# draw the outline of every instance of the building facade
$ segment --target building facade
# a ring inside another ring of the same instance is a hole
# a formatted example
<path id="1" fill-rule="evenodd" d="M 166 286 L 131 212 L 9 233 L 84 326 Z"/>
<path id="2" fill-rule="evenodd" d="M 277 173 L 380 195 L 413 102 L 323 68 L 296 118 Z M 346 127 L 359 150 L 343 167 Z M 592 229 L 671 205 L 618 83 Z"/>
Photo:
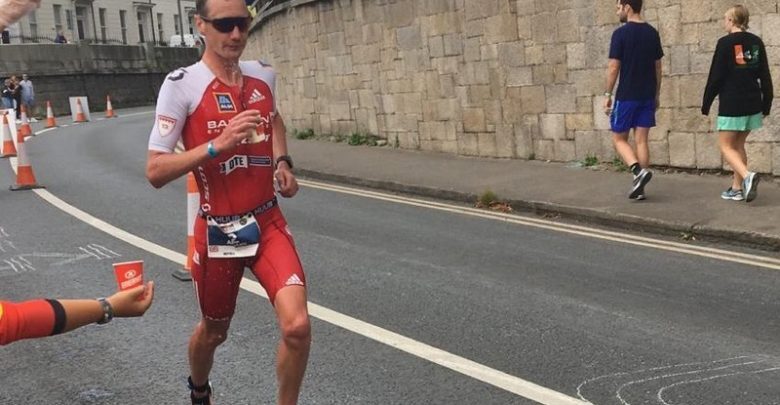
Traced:
<path id="1" fill-rule="evenodd" d="M 195 0 L 55 0 L 42 2 L 41 7 L 10 27 L 4 34 L 3 42 L 15 44 L 24 43 L 53 43 L 59 33 L 63 35 L 68 42 L 136 45 L 151 42 L 164 45 L 169 43 L 172 35 L 181 34 L 181 25 L 185 34 L 194 34 L 196 30 L 193 18 L 195 11 Z"/>

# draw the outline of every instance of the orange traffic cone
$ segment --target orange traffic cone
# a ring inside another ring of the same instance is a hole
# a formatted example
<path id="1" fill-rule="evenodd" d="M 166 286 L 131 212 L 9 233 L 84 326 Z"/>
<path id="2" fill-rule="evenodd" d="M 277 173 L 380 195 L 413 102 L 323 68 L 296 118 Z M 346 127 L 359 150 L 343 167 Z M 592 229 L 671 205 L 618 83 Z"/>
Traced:
<path id="1" fill-rule="evenodd" d="M 21 107 L 21 122 L 20 131 L 24 137 L 29 136 L 33 135 L 33 134 L 29 121 L 27 114 L 27 110 L 25 106 L 23 104 Z"/>
<path id="2" fill-rule="evenodd" d="M 85 122 L 87 121 L 83 109 L 80 99 L 77 99 L 76 110 L 76 117 L 74 121 L 78 123 Z"/>
<path id="3" fill-rule="evenodd" d="M 109 95 L 107 95 L 106 98 L 107 107 L 106 108 L 106 118 L 112 118 L 116 117 L 113 110 L 111 100 Z"/>
<path id="4" fill-rule="evenodd" d="M 196 180 L 194 175 L 191 171 L 187 176 L 187 260 L 184 269 L 175 270 L 172 275 L 176 278 L 183 281 L 190 281 L 193 262 L 193 258 L 195 254 L 195 242 L 194 233 L 195 221 L 197 217 L 200 198 Z"/>
<path id="5" fill-rule="evenodd" d="M 17 152 L 12 136 L 7 116 L 7 114 L 3 114 L 3 118 L 2 129 L 1 129 L 3 141 L 2 146 L 2 154 L 0 157 L 4 158 L 8 157 L 17 156 Z"/>
<path id="6" fill-rule="evenodd" d="M 9 186 L 10 190 L 15 191 L 22 190 L 26 190 L 38 188 L 43 188 L 42 186 L 38 185 L 26 153 L 24 142 L 25 137 L 20 129 L 17 135 L 18 152 L 17 169 L 17 177 L 16 184 Z"/>
<path id="7" fill-rule="evenodd" d="M 47 118 L 46 124 L 46 128 L 52 128 L 57 127 L 56 121 L 54 115 L 51 105 L 50 101 L 47 100 L 47 111 L 46 120 Z"/>

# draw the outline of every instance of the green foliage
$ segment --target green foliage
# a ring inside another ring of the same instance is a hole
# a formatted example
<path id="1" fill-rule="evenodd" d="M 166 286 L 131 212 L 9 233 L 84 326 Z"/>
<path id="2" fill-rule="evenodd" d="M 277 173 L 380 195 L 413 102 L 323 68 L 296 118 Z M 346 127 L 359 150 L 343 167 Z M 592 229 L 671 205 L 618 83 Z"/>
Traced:
<path id="1" fill-rule="evenodd" d="M 532 161 L 537 159 L 536 158 L 535 153 L 531 153 L 528 157 L 528 160 Z"/>
<path id="2" fill-rule="evenodd" d="M 485 190 L 478 198 L 478 205 L 482 207 L 488 207 L 492 204 L 498 201 L 498 197 L 494 192 L 490 190 Z"/>
<path id="3" fill-rule="evenodd" d="M 313 129 L 307 129 L 300 131 L 294 128 L 293 133 L 294 138 L 301 140 L 312 138 L 315 136 Z"/>
<path id="4" fill-rule="evenodd" d="M 598 165 L 599 161 L 597 157 L 596 156 L 588 155 L 582 162 L 582 166 L 585 167 L 590 167 Z"/>
<path id="5" fill-rule="evenodd" d="M 346 137 L 347 143 L 354 146 L 361 145 L 376 146 L 379 139 L 378 137 L 370 134 L 358 132 L 355 132 Z"/>
<path id="6" fill-rule="evenodd" d="M 625 172 L 629 170 L 628 166 L 626 166 L 624 162 L 618 157 L 615 157 L 612 162 L 612 165 L 616 171 L 621 172 Z"/>

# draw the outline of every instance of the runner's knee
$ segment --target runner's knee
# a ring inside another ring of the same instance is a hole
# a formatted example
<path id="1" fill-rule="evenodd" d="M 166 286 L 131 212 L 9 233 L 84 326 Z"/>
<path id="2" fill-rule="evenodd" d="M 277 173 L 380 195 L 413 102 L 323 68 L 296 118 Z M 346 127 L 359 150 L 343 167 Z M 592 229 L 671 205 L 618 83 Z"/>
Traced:
<path id="1" fill-rule="evenodd" d="M 287 344 L 296 347 L 302 347 L 308 345 L 311 339 L 311 328 L 309 319 L 307 314 L 303 313 L 290 321 L 285 322 L 281 325 L 282 337 Z"/>
<path id="2" fill-rule="evenodd" d="M 227 340 L 227 333 L 229 324 L 222 325 L 221 323 L 217 325 L 209 325 L 201 324 L 199 327 L 199 337 L 201 342 L 209 346 L 214 347 L 219 346 Z"/>

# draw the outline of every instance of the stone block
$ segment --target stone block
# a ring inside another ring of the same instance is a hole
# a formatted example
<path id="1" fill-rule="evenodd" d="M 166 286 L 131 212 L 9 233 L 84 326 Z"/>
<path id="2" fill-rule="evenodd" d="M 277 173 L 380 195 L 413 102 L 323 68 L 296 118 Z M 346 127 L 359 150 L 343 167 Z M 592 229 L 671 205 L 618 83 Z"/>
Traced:
<path id="1" fill-rule="evenodd" d="M 544 86 L 527 86 L 520 88 L 520 94 L 522 109 L 523 114 L 540 114 L 546 111 L 546 98 Z"/>
<path id="2" fill-rule="evenodd" d="M 565 114 L 541 114 L 539 117 L 541 137 L 545 139 L 565 139 L 566 135 Z"/>
<path id="3" fill-rule="evenodd" d="M 397 42 L 397 46 L 402 50 L 411 50 L 418 49 L 422 47 L 422 39 L 420 30 L 420 26 L 410 26 L 396 29 Z"/>
<path id="4" fill-rule="evenodd" d="M 748 158 L 748 166 L 750 170 L 760 173 L 772 173 L 772 144 L 764 142 L 755 142 L 751 143 L 746 143 L 745 147 Z"/>
<path id="5" fill-rule="evenodd" d="M 555 159 L 555 141 L 548 139 L 534 139 L 534 151 L 536 160 L 551 161 Z"/>
<path id="6" fill-rule="evenodd" d="M 518 67 L 516 68 L 507 68 L 507 74 L 506 85 L 509 87 L 516 87 L 534 85 L 534 72 L 533 68 L 525 67 Z"/>
<path id="7" fill-rule="evenodd" d="M 486 44 L 491 44 L 514 41 L 519 39 L 517 24 L 517 18 L 510 14 L 501 14 L 485 18 L 485 32 L 484 39 Z"/>
<path id="8" fill-rule="evenodd" d="M 485 113 L 484 109 L 478 108 L 463 108 L 463 120 L 464 132 L 470 133 L 483 132 L 486 130 Z"/>
<path id="9" fill-rule="evenodd" d="M 464 134 L 459 134 L 457 142 L 458 152 L 459 155 L 470 156 L 479 156 L 479 150 L 478 133 L 462 133 Z"/>
<path id="10" fill-rule="evenodd" d="M 332 103 L 330 105 L 329 112 L 331 119 L 336 120 L 349 120 L 353 117 L 351 117 L 350 105 L 347 103 Z"/>
<path id="11" fill-rule="evenodd" d="M 536 15 L 532 21 L 532 39 L 537 44 L 545 44 L 554 43 L 557 38 L 557 23 L 554 12 L 546 12 Z"/>
<path id="12" fill-rule="evenodd" d="M 496 15 L 500 13 L 499 0 L 471 0 L 465 2 L 465 15 L 467 20 L 472 20 L 483 19 L 487 17 Z"/>
<path id="13" fill-rule="evenodd" d="M 474 38 L 469 38 L 464 41 L 464 57 L 466 62 L 470 62 L 481 61 L 481 37 L 476 37 Z"/>
<path id="14" fill-rule="evenodd" d="M 657 27 L 661 38 L 662 43 L 668 44 L 679 43 L 682 32 L 681 16 L 681 7 L 678 5 L 671 5 L 666 7 L 661 7 L 658 11 L 659 23 Z"/>
<path id="15" fill-rule="evenodd" d="M 533 83 L 536 84 L 544 84 L 542 85 L 553 84 L 555 81 L 555 76 L 554 69 L 547 65 L 538 65 L 532 67 L 533 71 Z"/>
<path id="16" fill-rule="evenodd" d="M 603 143 L 601 138 L 604 136 L 597 131 L 586 130 L 588 131 L 576 131 L 574 136 L 575 154 L 575 159 L 579 160 L 583 160 L 589 156 L 593 156 L 602 159 L 604 154 L 603 151 Z"/>
<path id="17" fill-rule="evenodd" d="M 565 119 L 565 126 L 567 131 L 573 131 L 577 130 L 582 131 L 589 131 L 593 129 L 593 118 L 592 114 L 584 113 L 578 113 L 576 114 L 566 114 Z"/>
<path id="18" fill-rule="evenodd" d="M 584 96 L 580 97 L 577 97 L 576 101 L 577 107 L 577 113 L 587 113 L 592 114 L 593 110 L 593 105 L 592 101 L 594 97 L 590 96 Z"/>
<path id="19" fill-rule="evenodd" d="M 434 36 L 433 37 L 429 37 L 428 42 L 429 55 L 433 58 L 436 58 L 445 56 L 443 36 Z"/>
<path id="20" fill-rule="evenodd" d="M 495 136 L 496 152 L 495 156 L 502 158 L 511 158 L 515 157 L 516 146 L 515 145 L 515 130 L 513 125 L 501 124 L 496 125 Z"/>
<path id="21" fill-rule="evenodd" d="M 712 0 L 686 0 L 681 2 L 681 20 L 683 23 L 698 22 L 709 22 L 712 9 Z M 724 8 L 723 12 L 725 12 Z"/>
<path id="22" fill-rule="evenodd" d="M 695 142 L 695 134 L 686 132 L 670 132 L 668 139 L 669 147 L 670 165 L 672 166 L 686 168 L 694 168 L 696 165 Z"/>
<path id="23" fill-rule="evenodd" d="M 498 60 L 501 66 L 509 67 L 513 68 L 520 67 L 525 65 L 525 48 L 522 43 L 515 42 L 498 44 Z"/>
<path id="24" fill-rule="evenodd" d="M 533 133 L 528 123 L 521 125 L 515 125 L 515 157 L 523 159 L 529 159 L 534 154 Z"/>
<path id="25" fill-rule="evenodd" d="M 567 162 L 576 160 L 576 155 L 575 140 L 557 140 L 554 144 L 554 160 L 561 162 Z"/>
<path id="26" fill-rule="evenodd" d="M 771 14 L 767 14 L 763 16 L 763 34 L 762 38 L 766 46 L 780 46 L 780 14 L 773 13 Z"/>
<path id="27" fill-rule="evenodd" d="M 721 154 L 718 145 L 717 135 L 706 133 L 695 133 L 695 140 L 696 167 L 700 169 L 717 169 L 722 167 L 722 163 Z"/>
<path id="28" fill-rule="evenodd" d="M 532 26 L 532 22 L 533 16 L 518 16 L 517 20 L 518 32 L 518 36 L 520 40 L 530 40 L 533 35 Z"/>
<path id="29" fill-rule="evenodd" d="M 652 165 L 661 165 L 668 166 L 670 161 L 669 152 L 669 146 L 667 140 L 661 141 L 652 141 L 648 142 L 649 151 L 650 155 L 650 161 Z"/>
<path id="30" fill-rule="evenodd" d="M 609 116 L 605 114 L 603 105 L 605 98 L 602 96 L 593 97 L 592 103 L 593 107 L 594 128 L 600 130 L 611 130 Z"/>
<path id="31" fill-rule="evenodd" d="M 780 144 L 776 143 L 774 143 L 772 147 L 772 173 L 776 176 L 780 176 Z"/>
<path id="32" fill-rule="evenodd" d="M 582 69 L 586 68 L 585 49 L 585 43 L 569 43 L 566 47 L 566 59 L 567 65 L 569 69 Z"/>
<path id="33" fill-rule="evenodd" d="M 455 34 L 448 34 L 443 37 L 444 47 L 444 52 L 445 56 L 449 56 L 462 55 L 464 46 L 463 41 L 459 35 Z"/>
<path id="34" fill-rule="evenodd" d="M 578 10 L 562 10 L 557 13 L 556 19 L 557 25 L 557 41 L 564 43 L 576 42 L 580 41 L 579 30 L 577 29 L 579 26 Z"/>
<path id="35" fill-rule="evenodd" d="M 576 112 L 576 90 L 574 86 L 570 85 L 550 85 L 545 87 L 546 101 L 546 111 L 549 113 L 572 113 Z"/>
<path id="36" fill-rule="evenodd" d="M 496 141 L 495 133 L 477 133 L 478 145 L 478 153 L 480 157 L 496 157 L 497 152 Z"/>
<path id="37" fill-rule="evenodd" d="M 544 47 L 540 45 L 535 45 L 531 46 L 525 46 L 525 61 L 526 65 L 539 65 L 544 63 Z"/>

